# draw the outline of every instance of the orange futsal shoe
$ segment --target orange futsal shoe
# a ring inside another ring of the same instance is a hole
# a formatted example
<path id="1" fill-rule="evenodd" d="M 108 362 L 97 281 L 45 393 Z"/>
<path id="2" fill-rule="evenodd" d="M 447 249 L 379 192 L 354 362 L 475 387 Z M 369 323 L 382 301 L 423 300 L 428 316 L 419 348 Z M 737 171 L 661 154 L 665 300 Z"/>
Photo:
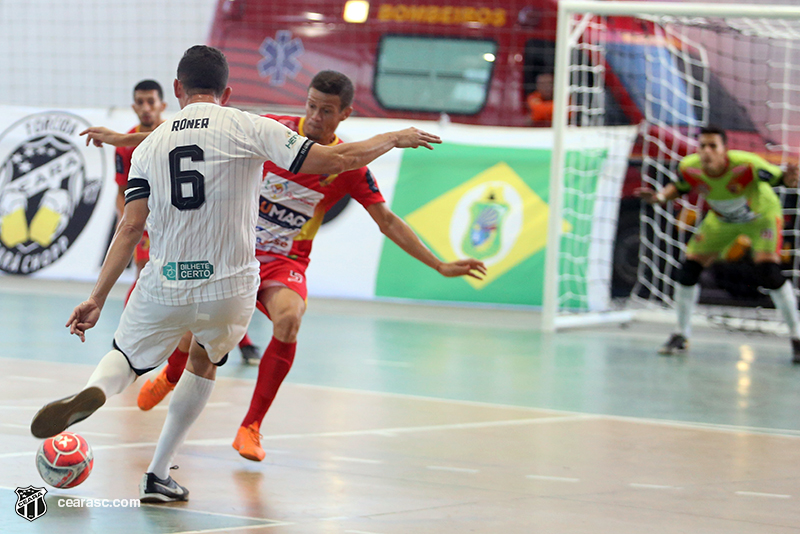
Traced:
<path id="1" fill-rule="evenodd" d="M 154 380 L 149 380 L 145 382 L 140 390 L 137 400 L 138 407 L 142 410 L 147 411 L 151 409 L 162 401 L 169 392 L 173 390 L 176 384 L 169 382 L 166 375 L 166 365 Z"/>
<path id="2" fill-rule="evenodd" d="M 261 446 L 260 442 L 261 436 L 259 432 L 259 422 L 254 422 L 246 427 L 242 426 L 238 429 L 236 437 L 232 445 L 239 453 L 244 458 L 254 461 L 262 461 L 265 457 L 265 452 Z"/>

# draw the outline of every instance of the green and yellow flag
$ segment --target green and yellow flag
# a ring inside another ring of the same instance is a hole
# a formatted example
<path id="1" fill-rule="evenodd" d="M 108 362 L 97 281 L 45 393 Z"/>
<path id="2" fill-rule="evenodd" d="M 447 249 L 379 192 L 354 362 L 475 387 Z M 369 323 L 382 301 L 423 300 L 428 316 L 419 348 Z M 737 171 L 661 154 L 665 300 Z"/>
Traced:
<path id="1" fill-rule="evenodd" d="M 544 249 L 546 244 L 549 209 L 545 201 L 531 189 L 514 169 L 505 162 L 498 162 L 476 175 L 465 183 L 430 201 L 405 217 L 406 221 L 429 245 L 439 257 L 448 262 L 467 257 L 472 257 L 485 262 L 489 268 L 487 276 L 482 280 L 467 278 L 463 279 L 477 289 L 482 289 L 531 256 Z"/>
<path id="2" fill-rule="evenodd" d="M 446 144 L 432 152 L 410 151 L 404 153 L 392 204 L 393 211 L 405 219 L 437 256 L 447 262 L 472 256 L 485 262 L 489 273 L 482 281 L 471 278 L 446 279 L 407 255 L 388 240 L 382 252 L 376 287 L 376 296 L 421 299 L 536 305 L 541 305 L 545 250 L 549 212 L 547 204 L 550 166 L 550 150 L 486 147 Z"/>

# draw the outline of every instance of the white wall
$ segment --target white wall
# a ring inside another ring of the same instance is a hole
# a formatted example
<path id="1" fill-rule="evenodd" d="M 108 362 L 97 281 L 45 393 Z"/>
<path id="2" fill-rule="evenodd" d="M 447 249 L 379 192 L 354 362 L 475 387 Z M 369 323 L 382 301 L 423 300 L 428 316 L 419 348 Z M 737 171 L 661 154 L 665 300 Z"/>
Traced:
<path id="1" fill-rule="evenodd" d="M 5 104 L 44 107 L 79 108 L 101 108 L 130 105 L 132 98 L 132 88 L 139 80 L 153 78 L 163 84 L 170 109 L 177 110 L 178 106 L 171 92 L 171 85 L 179 59 L 186 47 L 206 43 L 217 0 L 141 0 L 133 1 L 111 0 L 1 0 L 0 6 L 0 70 L 4 83 L 4 93 L 0 103 Z"/>

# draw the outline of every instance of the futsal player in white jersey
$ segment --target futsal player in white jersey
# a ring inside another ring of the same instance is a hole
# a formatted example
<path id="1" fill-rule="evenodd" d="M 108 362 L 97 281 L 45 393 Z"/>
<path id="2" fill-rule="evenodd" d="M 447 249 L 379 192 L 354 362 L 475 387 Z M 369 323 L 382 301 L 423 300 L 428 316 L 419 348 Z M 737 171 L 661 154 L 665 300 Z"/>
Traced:
<path id="1" fill-rule="evenodd" d="M 178 66 L 174 89 L 182 111 L 151 133 L 134 152 L 127 188 L 123 215 L 91 296 L 74 309 L 66 325 L 83 341 L 87 330 L 96 324 L 110 290 L 127 265 L 147 221 L 151 240 L 151 257 L 120 319 L 112 350 L 101 360 L 84 389 L 75 395 L 49 403 L 36 414 L 30 426 L 34 436 L 43 438 L 55 435 L 99 409 L 109 396 L 120 393 L 138 377 L 163 363 L 187 330 L 195 334 L 186 370 L 175 389 L 154 456 L 140 484 L 140 499 L 144 502 L 187 501 L 189 492 L 170 477 L 169 470 L 175 453 L 211 395 L 216 368 L 244 335 L 254 309 L 260 269 L 254 255 L 258 192 L 263 162 L 268 160 L 293 172 L 334 174 L 361 167 L 393 148 L 415 148 L 441 142 L 439 138 L 413 128 L 376 136 L 366 141 L 329 147 L 317 145 L 275 121 L 224 106 L 230 97 L 227 60 L 219 50 L 199 44 L 186 51 Z M 88 139 L 97 143 L 113 141 L 101 129 L 91 129 Z"/>

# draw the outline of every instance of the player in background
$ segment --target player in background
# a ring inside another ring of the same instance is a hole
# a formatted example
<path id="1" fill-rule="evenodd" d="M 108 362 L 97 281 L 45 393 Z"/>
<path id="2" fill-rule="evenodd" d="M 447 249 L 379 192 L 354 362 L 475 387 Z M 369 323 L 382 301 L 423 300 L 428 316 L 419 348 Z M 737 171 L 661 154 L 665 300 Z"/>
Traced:
<path id="1" fill-rule="evenodd" d="M 676 283 L 674 296 L 679 328 L 658 351 L 662 354 L 670 355 L 687 351 L 691 331 L 691 317 L 699 296 L 698 280 L 703 269 L 708 266 L 741 234 L 750 237 L 758 276 L 757 283 L 767 290 L 776 307 L 781 313 L 790 331 L 794 363 L 800 363 L 800 321 L 793 284 L 783 276 L 780 266 L 780 253 L 782 246 L 783 217 L 781 203 L 772 188 L 780 184 L 793 188 L 798 185 L 798 165 L 789 163 L 784 171 L 752 153 L 727 149 L 727 136 L 723 129 L 711 126 L 701 129 L 698 139 L 699 145 L 697 153 L 684 157 L 679 164 L 678 179 L 657 192 L 648 188 L 639 188 L 634 192 L 647 203 L 661 205 L 693 190 L 703 194 L 710 210 L 687 245 L 686 257 L 675 279 Z"/>
<path id="2" fill-rule="evenodd" d="M 151 132 L 163 122 L 162 114 L 168 105 L 163 98 L 163 90 L 160 84 L 154 80 L 142 80 L 133 89 L 133 103 L 131 107 L 139 120 L 139 124 L 131 129 L 128 133 L 145 132 Z M 124 193 L 126 188 L 132 155 L 135 147 L 117 147 L 115 153 L 116 173 L 115 177 L 118 188 L 118 194 L 116 203 L 118 220 L 121 220 L 124 208 Z M 136 261 L 137 277 L 147 260 Z"/>
<path id="3" fill-rule="evenodd" d="M 156 80 L 143 80 L 134 87 L 132 108 L 139 120 L 139 124 L 131 129 L 128 133 L 150 133 L 163 122 L 162 114 L 167 106 L 163 96 L 163 89 Z M 115 153 L 116 173 L 115 177 L 118 188 L 117 203 L 118 220 L 121 220 L 124 206 L 124 195 L 127 184 L 134 146 L 128 147 L 116 147 Z M 156 380 L 147 380 L 141 390 L 152 391 L 158 394 L 166 395 L 176 386 L 180 373 L 159 375 Z M 137 245 L 133 255 L 136 268 L 136 277 L 126 297 L 126 303 L 142 270 L 149 259 L 149 236 L 145 229 L 141 240 Z M 173 368 L 185 366 L 191 341 L 191 333 L 187 332 L 179 343 L 169 360 L 173 362 Z M 246 332 L 239 344 L 241 355 L 245 362 L 252 365 L 257 365 L 260 357 L 258 348 L 254 346 Z M 147 394 L 138 398 L 138 404 L 141 409 L 148 410 L 154 406 L 147 404 Z"/>
<path id="4" fill-rule="evenodd" d="M 393 148 L 427 147 L 442 141 L 437 137 L 413 128 L 377 135 L 363 142 L 327 147 L 316 144 L 276 122 L 224 106 L 230 98 L 226 56 L 212 47 L 197 45 L 187 50 L 179 63 L 173 88 L 182 110 L 155 131 L 134 151 L 126 194 L 126 207 L 90 298 L 76 307 L 67 321 L 70 332 L 85 341 L 86 331 L 96 325 L 111 288 L 126 267 L 147 223 L 151 238 L 151 257 L 122 314 L 114 339 L 114 349 L 104 356 L 84 389 L 72 396 L 46 404 L 32 419 L 31 434 L 41 438 L 55 435 L 98 410 L 110 396 L 120 393 L 140 375 L 164 362 L 187 329 L 194 334 L 187 369 L 176 387 L 152 462 L 140 482 L 140 499 L 145 502 L 187 501 L 189 493 L 168 474 L 175 452 L 207 402 L 213 388 L 216 369 L 243 335 L 255 309 L 259 265 L 253 254 L 258 207 L 257 198 L 264 161 L 298 172 L 335 174 L 363 166 Z M 109 142 L 119 136 L 106 136 L 103 128 L 91 128 L 86 132 L 91 143 Z"/>
<path id="5" fill-rule="evenodd" d="M 139 124 L 131 129 L 128 133 L 150 133 L 163 122 L 162 114 L 167 105 L 163 97 L 163 90 L 160 84 L 154 80 L 143 80 L 134 87 L 132 108 L 139 120 Z M 117 220 L 121 222 L 125 203 L 125 195 L 133 152 L 136 147 L 116 147 L 115 152 L 115 163 L 116 169 L 115 180 L 118 187 L 118 193 L 116 201 L 117 211 Z M 148 233 L 144 230 L 141 241 L 136 245 L 133 256 L 136 269 L 136 275 L 126 297 L 127 302 L 138 280 L 140 273 L 149 259 L 149 249 L 150 245 Z M 188 331 L 182 338 L 170 358 L 177 365 L 186 365 L 192 334 Z M 179 376 L 169 376 L 165 383 L 155 386 L 170 392 L 178 380 Z M 145 404 L 141 409 L 149 409 Z"/>
<path id="6" fill-rule="evenodd" d="M 312 242 L 327 211 L 343 197 L 348 194 L 365 208 L 382 233 L 413 257 L 446 277 L 469 276 L 480 279 L 487 269 L 479 260 L 466 259 L 448 263 L 442 262 L 426 247 L 412 229 L 387 206 L 372 173 L 365 167 L 336 175 L 296 174 L 280 168 L 271 161 L 264 166 L 264 180 L 260 194 L 260 208 L 257 226 L 256 255 L 260 262 L 260 284 L 257 307 L 273 321 L 273 336 L 261 359 L 258 376 L 250 407 L 239 428 L 233 446 L 246 459 L 262 461 L 266 454 L 260 444 L 260 426 L 281 384 L 293 364 L 298 332 L 306 309 L 307 287 L 305 272 L 310 261 Z M 334 71 L 322 71 L 313 78 L 309 86 L 305 117 L 264 115 L 279 122 L 294 131 L 322 145 L 335 146 L 343 142 L 336 135 L 337 126 L 351 115 L 354 87 L 349 77 Z M 182 369 L 170 360 L 161 374 L 179 375 Z M 146 403 L 154 406 L 164 398 L 154 393 Z"/>

